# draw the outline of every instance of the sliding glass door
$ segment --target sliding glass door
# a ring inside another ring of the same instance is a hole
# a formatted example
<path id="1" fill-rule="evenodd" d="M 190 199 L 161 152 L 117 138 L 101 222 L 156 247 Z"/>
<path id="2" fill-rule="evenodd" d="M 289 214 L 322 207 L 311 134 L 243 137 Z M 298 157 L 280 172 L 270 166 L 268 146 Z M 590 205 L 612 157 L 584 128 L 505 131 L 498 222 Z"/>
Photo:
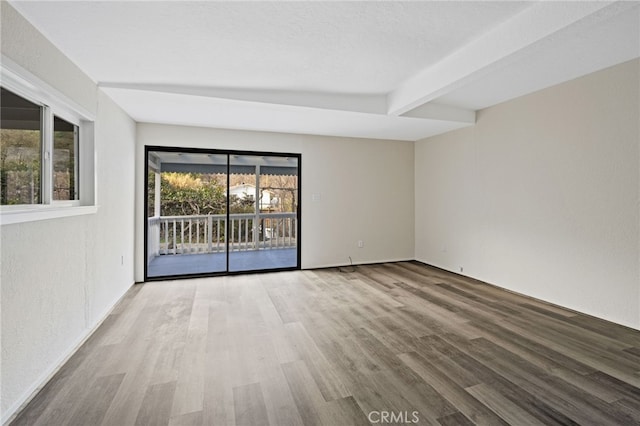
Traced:
<path id="1" fill-rule="evenodd" d="M 298 208 L 298 157 L 251 155 L 231 155 L 230 160 L 231 173 L 229 192 L 230 219 L 229 271 L 244 271 L 289 268 L 297 268 Z"/>
<path id="2" fill-rule="evenodd" d="M 299 235 L 300 225 L 299 186 L 300 156 L 296 154 L 242 152 L 155 147 L 146 147 L 147 181 L 145 247 L 146 257 L 145 278 L 150 280 L 189 276 L 199 276 L 256 271 L 295 269 L 300 267 Z"/>

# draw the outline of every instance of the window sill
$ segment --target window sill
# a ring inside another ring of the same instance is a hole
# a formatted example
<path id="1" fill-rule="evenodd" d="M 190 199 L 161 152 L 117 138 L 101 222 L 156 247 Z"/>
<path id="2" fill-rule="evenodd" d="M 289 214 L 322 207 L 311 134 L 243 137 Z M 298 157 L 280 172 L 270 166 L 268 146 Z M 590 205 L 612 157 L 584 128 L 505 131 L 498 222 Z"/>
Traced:
<path id="1" fill-rule="evenodd" d="M 0 210 L 0 223 L 2 226 L 6 225 L 45 220 L 84 215 L 93 214 L 97 213 L 98 206 L 61 206 L 40 205 L 36 206 L 32 206 L 16 209 L 4 209 Z"/>

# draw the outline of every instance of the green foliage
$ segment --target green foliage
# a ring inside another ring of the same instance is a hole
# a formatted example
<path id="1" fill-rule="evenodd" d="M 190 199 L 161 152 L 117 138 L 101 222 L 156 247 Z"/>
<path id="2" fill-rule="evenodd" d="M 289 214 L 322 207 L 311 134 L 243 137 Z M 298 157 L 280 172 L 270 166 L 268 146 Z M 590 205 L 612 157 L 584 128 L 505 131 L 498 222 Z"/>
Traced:
<path id="1" fill-rule="evenodd" d="M 224 214 L 226 210 L 226 198 L 225 189 L 226 180 L 222 176 L 205 174 L 162 172 L 161 177 L 160 197 L 161 201 L 161 216 L 183 216 Z M 255 204 L 252 196 L 242 198 L 232 195 L 229 200 L 231 213 L 253 213 Z M 154 204 L 155 188 L 155 174 L 150 171 L 148 189 L 149 199 L 148 203 L 150 217 L 158 212 L 152 212 Z"/>
<path id="2" fill-rule="evenodd" d="M 201 175 L 190 173 L 166 173 L 161 174 L 161 216 L 222 214 L 225 210 L 225 199 L 224 188 L 213 179 L 209 179 L 203 180 Z"/>
<path id="3" fill-rule="evenodd" d="M 40 172 L 41 164 L 40 159 L 41 143 L 40 132 L 36 130 L 0 129 L 0 180 L 1 204 L 30 204 L 39 202 L 40 192 Z"/>
<path id="4" fill-rule="evenodd" d="M 253 213 L 255 210 L 255 202 L 254 197 L 251 193 L 251 195 L 245 195 L 245 198 L 241 198 L 236 195 L 230 195 L 230 213 Z"/>
<path id="5" fill-rule="evenodd" d="M 42 166 L 41 159 L 41 132 L 37 130 L 13 129 L 0 129 L 0 180 L 1 196 L 0 201 L 1 205 L 22 204 L 32 204 L 40 202 L 41 170 Z M 73 131 L 55 131 L 54 136 L 53 171 L 54 192 L 53 196 L 54 200 L 75 199 L 75 140 Z"/>

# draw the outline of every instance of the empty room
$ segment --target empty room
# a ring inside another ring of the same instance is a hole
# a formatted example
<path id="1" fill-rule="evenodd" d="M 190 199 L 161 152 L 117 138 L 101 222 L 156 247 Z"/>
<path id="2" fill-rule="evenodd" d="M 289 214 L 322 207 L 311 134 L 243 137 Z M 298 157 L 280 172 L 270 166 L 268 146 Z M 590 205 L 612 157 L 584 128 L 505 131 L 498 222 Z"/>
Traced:
<path id="1" fill-rule="evenodd" d="M 5 425 L 240 425 L 623 425 L 640 424 L 640 1 L 294 1 L 0 1 L 0 313 L 0 424 Z"/>

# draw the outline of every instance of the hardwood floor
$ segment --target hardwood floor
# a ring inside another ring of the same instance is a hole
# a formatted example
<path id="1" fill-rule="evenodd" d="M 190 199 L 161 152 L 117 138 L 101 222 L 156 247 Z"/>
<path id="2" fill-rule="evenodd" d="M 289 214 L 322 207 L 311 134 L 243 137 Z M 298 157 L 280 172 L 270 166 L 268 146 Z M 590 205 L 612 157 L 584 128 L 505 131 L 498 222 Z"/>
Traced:
<path id="1" fill-rule="evenodd" d="M 623 425 L 640 424 L 640 332 L 499 290 L 494 287 L 413 262 L 356 267 L 354 274 L 331 270 L 302 271 L 152 283 L 134 286 L 105 322 L 11 424 L 16 425 L 278 425 L 440 424 L 445 425 L 491 424 L 536 425 L 566 424 Z"/>

